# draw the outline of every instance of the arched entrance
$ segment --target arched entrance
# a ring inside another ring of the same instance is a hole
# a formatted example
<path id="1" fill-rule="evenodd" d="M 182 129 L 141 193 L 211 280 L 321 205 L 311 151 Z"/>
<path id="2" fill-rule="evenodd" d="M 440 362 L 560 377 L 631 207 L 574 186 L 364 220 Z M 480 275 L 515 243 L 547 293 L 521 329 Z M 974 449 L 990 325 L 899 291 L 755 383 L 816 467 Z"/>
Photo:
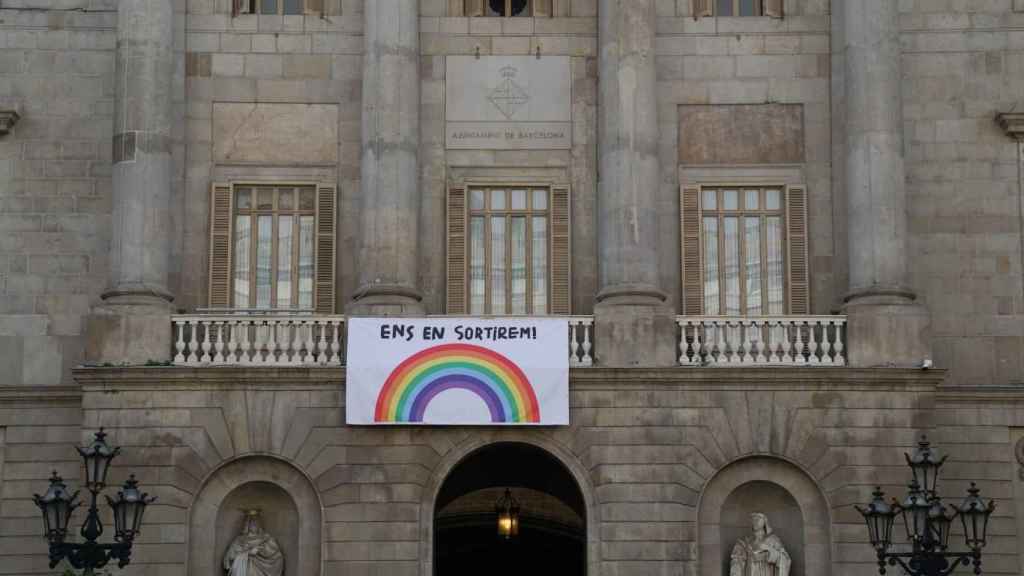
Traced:
<path id="1" fill-rule="evenodd" d="M 454 467 L 441 486 L 434 507 L 434 571 L 437 576 L 487 575 L 498 576 L 535 572 L 542 565 L 545 573 L 573 576 L 586 574 L 586 507 L 583 496 L 573 476 L 558 459 L 539 447 L 519 442 L 501 442 L 485 446 L 468 455 Z M 507 539 L 498 535 L 495 504 L 508 488 L 520 504 L 519 535 Z"/>

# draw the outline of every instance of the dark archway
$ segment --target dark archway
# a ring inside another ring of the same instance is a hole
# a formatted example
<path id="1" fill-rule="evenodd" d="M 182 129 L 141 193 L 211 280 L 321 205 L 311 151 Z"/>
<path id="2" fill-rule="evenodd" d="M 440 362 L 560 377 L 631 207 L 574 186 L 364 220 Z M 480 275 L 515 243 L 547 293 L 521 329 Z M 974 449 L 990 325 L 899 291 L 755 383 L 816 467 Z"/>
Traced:
<path id="1" fill-rule="evenodd" d="M 456 576 L 486 574 L 490 576 L 517 575 L 536 571 L 542 565 L 546 573 L 570 576 L 586 574 L 586 508 L 583 496 L 573 476 L 559 460 L 541 448 L 526 443 L 502 442 L 485 446 L 468 455 L 454 467 L 441 486 L 434 508 L 434 563 L 436 576 Z M 519 536 L 508 540 L 498 537 L 494 504 L 507 487 L 521 503 Z"/>

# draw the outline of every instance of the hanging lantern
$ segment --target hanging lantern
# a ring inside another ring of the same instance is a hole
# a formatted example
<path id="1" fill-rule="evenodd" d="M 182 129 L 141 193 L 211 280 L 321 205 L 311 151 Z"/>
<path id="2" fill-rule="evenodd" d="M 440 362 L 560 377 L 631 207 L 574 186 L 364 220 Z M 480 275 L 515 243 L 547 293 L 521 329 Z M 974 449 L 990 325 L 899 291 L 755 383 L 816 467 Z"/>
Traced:
<path id="1" fill-rule="evenodd" d="M 980 497 L 980 491 L 972 481 L 968 496 L 960 507 L 954 506 L 961 519 L 964 529 L 967 546 L 977 553 L 985 546 L 987 535 L 987 526 L 990 516 L 995 508 L 995 504 L 991 499 L 986 503 L 984 499 Z"/>
<path id="2" fill-rule="evenodd" d="M 936 497 L 931 500 L 931 506 L 929 510 L 928 521 L 932 533 L 931 535 L 940 550 L 947 549 L 952 522 L 955 517 L 955 513 L 951 514 L 947 513 L 947 507 L 943 505 L 940 498 Z"/>
<path id="3" fill-rule="evenodd" d="M 506 489 L 504 495 L 496 502 L 495 507 L 497 515 L 497 527 L 498 535 L 505 539 L 509 539 L 518 535 L 519 531 L 519 516 L 520 508 L 519 503 L 512 495 L 510 489 Z"/>
<path id="4" fill-rule="evenodd" d="M 95 434 L 94 442 L 89 446 L 77 449 L 85 462 L 86 476 L 86 487 L 90 489 L 102 490 L 105 485 L 105 480 L 111 461 L 120 451 L 120 447 L 112 449 L 105 441 L 106 434 L 101 427 Z"/>
<path id="5" fill-rule="evenodd" d="M 121 542 L 133 540 L 140 530 L 143 514 L 146 507 L 156 499 L 138 491 L 138 483 L 133 473 L 125 483 L 122 490 L 118 492 L 116 501 L 107 496 L 107 500 L 112 510 L 115 524 L 115 539 Z"/>
<path id="6" fill-rule="evenodd" d="M 917 447 L 914 451 L 913 455 L 905 454 L 906 460 L 912 471 L 913 477 L 923 492 L 926 499 L 936 493 L 937 476 L 940 468 L 948 456 L 939 457 L 938 452 L 931 448 L 926 436 L 922 435 Z"/>
<path id="7" fill-rule="evenodd" d="M 48 490 L 42 497 L 37 494 L 33 496 L 34 502 L 41 510 L 44 522 L 45 536 L 51 543 L 58 544 L 63 542 L 67 533 L 67 526 L 74 509 L 79 505 L 76 501 L 78 491 L 69 496 L 66 485 L 56 471 L 53 471 Z"/>
<path id="8" fill-rule="evenodd" d="M 885 502 L 884 493 L 879 486 L 873 493 L 874 498 L 866 508 L 856 507 L 863 516 L 868 526 L 869 536 L 872 545 L 878 552 L 883 553 L 888 549 L 892 541 L 892 530 L 895 517 L 899 512 L 899 505 L 894 501 L 892 505 Z"/>

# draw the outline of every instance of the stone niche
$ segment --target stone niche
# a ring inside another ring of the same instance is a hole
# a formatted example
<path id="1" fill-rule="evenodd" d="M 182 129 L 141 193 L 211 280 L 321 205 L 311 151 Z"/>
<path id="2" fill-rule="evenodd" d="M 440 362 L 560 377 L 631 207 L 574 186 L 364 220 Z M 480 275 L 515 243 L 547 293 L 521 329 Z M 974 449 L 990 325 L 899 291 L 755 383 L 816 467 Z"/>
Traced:
<path id="1" fill-rule="evenodd" d="M 732 547 L 738 540 L 751 534 L 751 526 L 750 513 L 760 512 L 766 515 L 773 531 L 781 540 L 792 560 L 790 576 L 803 576 L 807 573 L 804 566 L 803 519 L 800 507 L 791 494 L 777 484 L 761 481 L 753 481 L 736 488 L 726 499 L 721 512 L 722 574 L 728 574 Z"/>
<path id="2" fill-rule="evenodd" d="M 699 576 L 728 576 L 731 551 L 737 540 L 751 533 L 750 513 L 760 512 L 766 515 L 774 532 L 781 540 L 792 560 L 790 576 L 813 576 L 832 573 L 829 505 L 823 493 L 813 479 L 801 469 L 785 460 L 768 456 L 743 458 L 720 470 L 706 486 L 701 496 L 698 515 Z"/>
<path id="3" fill-rule="evenodd" d="M 260 509 L 262 527 L 278 541 L 285 555 L 285 575 L 319 576 L 322 572 L 321 544 L 322 538 L 322 504 L 314 487 L 308 478 L 288 462 L 268 456 L 248 456 L 228 462 L 215 471 L 204 483 L 191 506 L 189 525 L 189 576 L 224 576 L 222 565 L 225 552 L 233 539 L 240 533 L 245 509 Z"/>
<path id="4" fill-rule="evenodd" d="M 299 537 L 298 531 L 299 519 L 295 503 L 289 494 L 277 485 L 267 482 L 250 482 L 240 486 L 227 495 L 219 508 L 216 523 L 216 558 L 222 560 L 230 544 L 243 528 L 245 510 L 257 509 L 261 511 L 260 523 L 265 531 L 277 540 L 285 556 L 285 575 L 298 574 L 298 561 Z"/>

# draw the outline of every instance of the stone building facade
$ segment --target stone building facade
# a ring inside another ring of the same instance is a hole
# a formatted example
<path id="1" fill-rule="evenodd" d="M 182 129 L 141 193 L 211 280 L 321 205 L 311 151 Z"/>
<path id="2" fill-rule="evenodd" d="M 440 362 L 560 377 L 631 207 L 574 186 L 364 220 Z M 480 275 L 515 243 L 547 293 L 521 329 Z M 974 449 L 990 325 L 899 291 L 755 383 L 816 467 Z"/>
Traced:
<path id="1" fill-rule="evenodd" d="M 795 558 L 793 576 L 871 574 L 876 566 L 856 504 L 868 501 L 875 484 L 900 495 L 909 476 L 902 457 L 924 432 L 951 458 L 943 469 L 942 496 L 957 499 L 972 480 L 998 502 L 983 563 L 987 574 L 1020 574 L 1024 568 L 1024 188 L 1024 3 L 1020 0 L 486 0 L 4 0 L 0 5 L 0 557 L 0 574 L 51 574 L 32 493 L 42 492 L 52 469 L 76 486 L 83 475 L 74 446 L 102 425 L 123 450 L 111 474 L 119 481 L 134 472 L 156 496 L 126 575 L 216 575 L 239 506 L 262 506 L 288 557 L 287 574 L 445 574 L 440 532 L 461 529 L 448 521 L 459 509 L 476 513 L 498 485 L 514 485 L 552 516 L 537 525 L 580 545 L 581 574 L 721 574 L 746 512 L 763 507 Z M 498 218 L 519 188 L 529 193 L 532 266 L 528 314 L 566 316 L 572 330 L 569 427 L 361 427 L 345 425 L 344 318 L 355 315 L 498 315 L 523 312 L 494 259 L 515 258 L 513 236 L 474 237 L 473 218 Z M 226 342 L 222 326 L 259 317 L 271 323 L 316 322 L 308 335 L 256 353 L 266 366 Z M 263 224 L 262 194 L 269 189 L 268 223 L 294 213 L 296 234 L 262 261 L 238 241 Z M 502 456 L 563 478 L 547 485 L 534 475 L 487 478 L 485 462 Z M 736 192 L 754 236 L 724 233 Z M 234 314 L 249 308 L 308 308 L 306 314 Z M 271 255 L 282 280 L 258 292 Z M 495 241 L 509 247 L 472 260 Z"/>

